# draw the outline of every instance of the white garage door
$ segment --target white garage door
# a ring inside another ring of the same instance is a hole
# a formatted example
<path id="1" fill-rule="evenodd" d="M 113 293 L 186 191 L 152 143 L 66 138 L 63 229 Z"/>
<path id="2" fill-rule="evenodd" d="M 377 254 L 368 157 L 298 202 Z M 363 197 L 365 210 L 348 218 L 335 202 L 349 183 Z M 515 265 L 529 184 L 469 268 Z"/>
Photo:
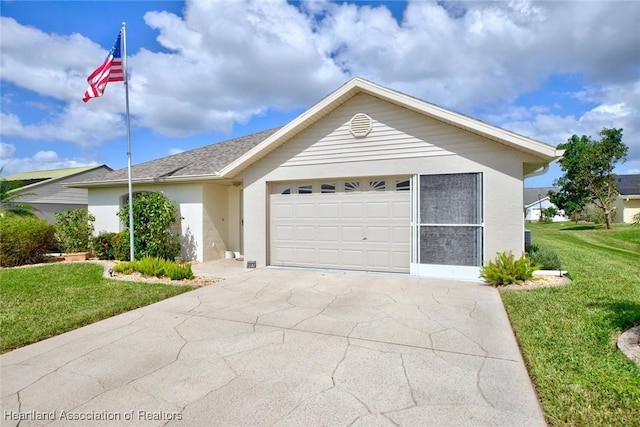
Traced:
<path id="1" fill-rule="evenodd" d="M 356 179 L 345 181 L 331 180 L 316 182 L 275 183 L 271 185 L 270 208 L 270 264 L 278 266 L 294 266 L 375 271 L 408 272 L 410 263 L 410 197 L 409 178 L 385 178 Z"/>

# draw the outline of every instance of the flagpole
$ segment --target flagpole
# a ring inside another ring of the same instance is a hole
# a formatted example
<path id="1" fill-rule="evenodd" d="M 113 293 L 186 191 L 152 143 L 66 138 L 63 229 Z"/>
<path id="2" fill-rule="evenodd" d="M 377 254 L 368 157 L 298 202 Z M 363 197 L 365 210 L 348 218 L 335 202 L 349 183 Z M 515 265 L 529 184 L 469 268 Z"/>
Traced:
<path id="1" fill-rule="evenodd" d="M 127 58 L 126 47 L 126 22 L 122 22 L 122 45 L 123 71 L 125 89 L 126 105 L 127 142 L 128 179 L 129 213 L 130 254 L 130 260 L 133 261 L 135 259 L 134 254 L 134 233 L 133 210 L 132 176 L 131 171 L 131 137 L 130 124 L 129 101 L 128 78 Z"/>

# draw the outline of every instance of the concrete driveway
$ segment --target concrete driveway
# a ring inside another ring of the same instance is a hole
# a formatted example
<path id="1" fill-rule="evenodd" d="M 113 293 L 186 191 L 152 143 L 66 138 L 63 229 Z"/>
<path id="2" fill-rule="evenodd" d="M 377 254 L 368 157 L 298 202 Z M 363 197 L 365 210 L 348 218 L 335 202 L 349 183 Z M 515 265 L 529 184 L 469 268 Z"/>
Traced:
<path id="1" fill-rule="evenodd" d="M 275 269 L 217 269 L 217 264 L 202 264 L 195 269 L 201 274 L 226 275 L 224 281 L 1 355 L 2 425 L 29 425 L 252 426 L 430 426 L 543 426 L 544 419 L 497 291 L 479 283 L 421 279 L 405 276 L 351 274 Z"/>

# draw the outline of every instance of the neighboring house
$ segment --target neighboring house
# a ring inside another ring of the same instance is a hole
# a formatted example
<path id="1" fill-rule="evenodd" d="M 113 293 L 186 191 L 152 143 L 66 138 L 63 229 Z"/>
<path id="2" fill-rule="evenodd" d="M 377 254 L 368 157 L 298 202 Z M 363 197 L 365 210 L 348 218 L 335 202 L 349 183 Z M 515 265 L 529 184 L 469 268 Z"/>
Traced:
<path id="1" fill-rule="evenodd" d="M 88 190 L 80 188 L 69 188 L 64 185 L 71 182 L 88 179 L 112 170 L 111 168 L 105 165 L 96 166 L 80 167 L 24 172 L 4 177 L 7 182 L 14 183 L 21 186 L 9 192 L 13 194 L 24 194 L 18 201 L 27 203 L 37 209 L 35 214 L 51 223 L 55 222 L 54 214 L 71 209 L 88 209 Z"/>
<path id="2" fill-rule="evenodd" d="M 538 173 L 563 153 L 552 146 L 482 122 L 356 77 L 284 126 L 133 166 L 132 171 L 133 191 L 161 191 L 179 206 L 184 256 L 201 262 L 224 257 L 226 251 L 243 252 L 245 262 L 262 266 L 302 267 L 407 273 L 426 276 L 477 279 L 481 265 L 503 250 L 521 254 L 524 244 L 524 225 L 522 220 L 523 178 Z M 96 216 L 95 231 L 119 231 L 122 226 L 116 215 L 127 195 L 127 169 L 122 169 L 73 185 L 89 189 L 89 210 Z"/>
<path id="3" fill-rule="evenodd" d="M 617 175 L 620 181 L 616 183 L 616 187 L 619 193 L 620 193 L 616 201 L 616 209 L 615 222 L 624 223 L 631 223 L 633 220 L 633 216 L 640 213 L 640 174 L 630 174 L 626 175 Z"/>
<path id="4" fill-rule="evenodd" d="M 538 221 L 541 215 L 541 209 L 545 209 L 551 207 L 557 208 L 550 200 L 548 195 L 549 191 L 557 192 L 560 188 L 552 187 L 542 187 L 538 188 L 524 188 L 524 198 L 525 220 L 530 221 Z M 561 221 L 565 221 L 568 219 L 564 213 L 564 212 L 558 209 L 558 214 L 554 216 L 553 220 L 554 222 Z"/>

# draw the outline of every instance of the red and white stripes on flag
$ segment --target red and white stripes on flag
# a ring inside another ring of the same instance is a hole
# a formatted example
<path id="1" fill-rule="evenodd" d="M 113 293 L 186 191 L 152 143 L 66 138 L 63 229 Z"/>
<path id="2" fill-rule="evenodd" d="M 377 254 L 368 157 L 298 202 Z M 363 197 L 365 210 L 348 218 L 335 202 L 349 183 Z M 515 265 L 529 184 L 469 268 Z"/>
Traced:
<path id="1" fill-rule="evenodd" d="M 84 94 L 83 101 L 86 103 L 89 99 L 102 96 L 108 82 L 113 82 L 124 81 L 124 75 L 121 52 L 121 40 L 122 32 L 120 32 L 114 45 L 111 49 L 104 62 L 94 71 L 89 75 L 87 79 L 89 87 Z"/>

